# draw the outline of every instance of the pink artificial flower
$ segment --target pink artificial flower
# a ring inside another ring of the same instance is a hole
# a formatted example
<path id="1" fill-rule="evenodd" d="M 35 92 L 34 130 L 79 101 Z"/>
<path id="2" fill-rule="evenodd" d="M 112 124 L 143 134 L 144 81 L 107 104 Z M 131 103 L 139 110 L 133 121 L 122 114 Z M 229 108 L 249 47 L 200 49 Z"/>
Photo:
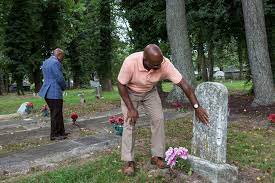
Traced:
<path id="1" fill-rule="evenodd" d="M 172 168 L 174 165 L 175 167 L 177 157 L 179 157 L 186 160 L 188 156 L 188 151 L 187 149 L 182 147 L 177 148 L 173 148 L 171 147 L 166 151 L 165 156 L 165 161 L 167 162 L 167 166 L 168 165 Z"/>
<path id="2" fill-rule="evenodd" d="M 41 111 L 43 111 L 48 110 L 48 106 L 47 105 L 43 105 L 41 109 Z"/>
<path id="3" fill-rule="evenodd" d="M 33 103 L 32 102 L 28 102 L 26 105 L 29 107 L 33 108 Z"/>
<path id="4" fill-rule="evenodd" d="M 120 116 L 116 118 L 118 119 L 116 120 L 117 124 L 122 125 L 124 122 L 124 118 Z"/>
<path id="5" fill-rule="evenodd" d="M 124 122 L 124 118 L 121 116 L 111 116 L 109 119 L 109 123 L 111 124 L 122 125 Z"/>
<path id="6" fill-rule="evenodd" d="M 177 152 L 177 155 L 181 158 L 186 160 L 188 156 L 188 149 L 181 147 L 180 146 Z"/>
<path id="7" fill-rule="evenodd" d="M 269 120 L 274 123 L 275 123 L 275 114 L 271 114 L 268 116 L 268 120 Z"/>
<path id="8" fill-rule="evenodd" d="M 177 101 L 175 102 L 174 102 L 170 105 L 173 105 L 171 106 L 177 109 L 183 108 L 183 104 L 181 102 Z"/>
<path id="9" fill-rule="evenodd" d="M 109 119 L 109 123 L 111 124 L 115 123 L 116 119 L 116 117 L 115 116 L 111 116 Z"/>
<path id="10" fill-rule="evenodd" d="M 167 161 L 167 165 L 170 165 L 168 166 L 173 167 L 176 163 L 176 156 L 177 154 L 175 150 L 171 147 L 166 151 L 165 156 L 166 154 L 165 161 Z"/>

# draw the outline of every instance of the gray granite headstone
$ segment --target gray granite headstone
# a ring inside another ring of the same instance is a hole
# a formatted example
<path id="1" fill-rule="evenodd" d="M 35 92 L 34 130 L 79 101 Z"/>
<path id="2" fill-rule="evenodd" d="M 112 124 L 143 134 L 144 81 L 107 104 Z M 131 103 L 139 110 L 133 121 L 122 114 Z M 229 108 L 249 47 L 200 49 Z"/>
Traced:
<path id="1" fill-rule="evenodd" d="M 191 155 L 190 158 L 193 169 L 203 176 L 207 178 L 212 182 L 237 182 L 237 168 L 233 166 L 226 164 L 226 156 L 227 134 L 228 103 L 228 93 L 227 88 L 223 85 L 219 83 L 213 82 L 206 82 L 201 84 L 197 87 L 195 92 L 199 102 L 202 107 L 207 110 L 209 117 L 209 127 L 200 122 L 199 122 L 194 113 L 193 126 L 192 153 L 192 157 Z"/>

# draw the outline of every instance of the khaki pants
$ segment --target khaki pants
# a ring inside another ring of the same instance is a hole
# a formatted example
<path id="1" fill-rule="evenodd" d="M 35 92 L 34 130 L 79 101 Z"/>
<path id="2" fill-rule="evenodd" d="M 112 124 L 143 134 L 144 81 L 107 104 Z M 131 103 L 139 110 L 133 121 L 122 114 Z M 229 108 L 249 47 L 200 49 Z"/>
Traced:
<path id="1" fill-rule="evenodd" d="M 157 88 L 153 88 L 152 90 L 146 93 L 141 93 L 143 94 L 132 92 L 134 91 L 129 91 L 129 96 L 135 108 L 138 109 L 138 105 L 143 105 L 144 109 L 146 110 L 146 114 L 150 117 L 151 123 L 151 150 L 152 156 L 164 157 L 165 147 L 164 119 L 163 112 L 160 98 L 156 89 Z M 122 139 L 122 152 L 121 159 L 124 161 L 134 161 L 134 156 L 135 134 L 135 126 L 130 125 L 129 119 L 124 122 L 123 132 Z M 121 106 L 124 117 L 126 120 L 128 109 L 122 99 L 121 101 Z"/>

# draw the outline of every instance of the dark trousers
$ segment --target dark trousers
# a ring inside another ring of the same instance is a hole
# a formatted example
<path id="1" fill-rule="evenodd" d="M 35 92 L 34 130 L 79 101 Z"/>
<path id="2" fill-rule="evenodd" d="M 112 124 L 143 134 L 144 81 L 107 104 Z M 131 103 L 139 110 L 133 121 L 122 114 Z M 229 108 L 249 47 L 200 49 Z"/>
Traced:
<path id="1" fill-rule="evenodd" d="M 65 135 L 64 123 L 63 118 L 63 100 L 61 99 L 48 99 L 46 98 L 45 100 L 47 104 L 48 105 L 50 110 L 51 126 L 51 132 L 50 136 L 52 137 L 56 137 Z"/>

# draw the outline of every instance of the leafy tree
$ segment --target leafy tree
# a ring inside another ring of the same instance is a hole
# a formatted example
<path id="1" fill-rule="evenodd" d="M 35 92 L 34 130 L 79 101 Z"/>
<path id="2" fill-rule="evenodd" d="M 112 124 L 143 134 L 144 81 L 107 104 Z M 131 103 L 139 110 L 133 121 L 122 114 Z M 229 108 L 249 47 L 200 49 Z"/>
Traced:
<path id="1" fill-rule="evenodd" d="M 9 69 L 12 73 L 13 78 L 16 82 L 17 86 L 17 94 L 24 94 L 23 89 L 23 81 L 22 83 L 24 77 L 27 72 L 27 65 L 31 54 L 34 47 L 33 36 L 35 38 L 41 27 L 37 23 L 35 15 L 39 14 L 40 9 L 38 8 L 40 7 L 38 2 L 34 2 L 30 0 L 25 1 L 21 0 L 14 0 L 11 9 L 7 18 L 7 25 L 5 31 L 5 37 L 4 41 L 5 49 L 5 53 L 12 61 Z"/>
<path id="2" fill-rule="evenodd" d="M 112 31 L 111 18 L 112 18 L 111 11 L 111 5 L 112 1 L 110 0 L 101 0 L 99 3 L 99 21 L 98 19 L 99 25 L 99 45 L 97 49 L 97 55 L 96 68 L 98 72 L 102 85 L 102 89 L 106 91 L 110 91 L 113 90 L 112 83 L 111 84 L 112 76 L 112 39 L 111 35 Z"/>
<path id="3" fill-rule="evenodd" d="M 154 44 L 161 45 L 160 43 L 167 42 L 166 20 L 166 16 L 165 9 L 166 5 L 165 0 L 158 1 L 150 0 L 141 0 L 143 1 L 135 0 L 122 0 L 121 4 L 123 9 L 125 10 L 125 16 L 129 23 L 131 28 L 130 35 L 128 35 L 132 38 L 132 42 L 134 46 L 134 51 L 138 51 L 143 50 L 146 45 L 150 44 Z M 166 54 L 165 49 L 163 54 Z"/>

